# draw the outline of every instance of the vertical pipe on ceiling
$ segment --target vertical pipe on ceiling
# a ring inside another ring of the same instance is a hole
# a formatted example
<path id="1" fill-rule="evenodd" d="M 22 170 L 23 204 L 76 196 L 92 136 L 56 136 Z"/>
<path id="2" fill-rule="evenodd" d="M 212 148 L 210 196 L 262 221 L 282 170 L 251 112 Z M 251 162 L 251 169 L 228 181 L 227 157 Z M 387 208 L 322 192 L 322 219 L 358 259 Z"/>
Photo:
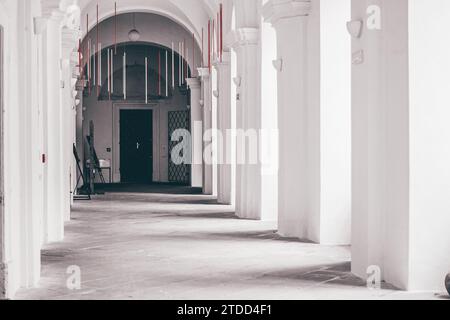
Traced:
<path id="1" fill-rule="evenodd" d="M 179 86 L 181 87 L 182 83 L 181 85 L 182 74 L 181 57 L 181 42 L 179 42 L 179 53 L 178 51 L 179 59 L 179 69 L 178 67 L 179 75 Z"/>
<path id="2" fill-rule="evenodd" d="M 201 57 L 201 65 L 203 68 L 204 64 L 204 28 L 202 28 L 202 42 Z"/>
<path id="3" fill-rule="evenodd" d="M 211 22 L 209 19 L 208 24 L 208 66 L 210 72 L 211 70 Z"/>
<path id="4" fill-rule="evenodd" d="M 195 36 L 193 32 L 192 36 L 192 40 L 193 40 L 192 44 L 193 56 L 193 61 L 192 65 L 194 69 L 192 71 L 192 76 L 194 76 L 195 66 Z"/>
<path id="5" fill-rule="evenodd" d="M 162 51 L 158 50 L 158 96 L 161 96 L 161 52 Z"/>
<path id="6" fill-rule="evenodd" d="M 117 2 L 115 2 L 114 15 L 114 26 L 115 30 L 114 35 L 114 40 L 115 54 L 117 54 Z"/>
<path id="7" fill-rule="evenodd" d="M 111 95 L 110 78 L 110 51 L 108 48 L 107 53 L 107 88 L 108 92 L 109 100 L 111 100 Z"/>
<path id="8" fill-rule="evenodd" d="M 168 93 L 168 52 L 166 49 L 165 54 L 165 78 L 166 92 L 166 96 L 167 98 L 169 94 Z"/>
<path id="9" fill-rule="evenodd" d="M 111 54 L 110 52 L 111 58 L 111 62 L 110 60 L 111 65 L 110 70 L 111 68 L 111 76 L 110 80 L 111 84 L 111 92 L 113 95 L 114 91 L 114 58 L 113 49 L 111 49 Z"/>
<path id="10" fill-rule="evenodd" d="M 100 71 L 101 73 L 101 68 L 100 63 L 101 65 L 100 57 L 101 59 L 99 44 L 100 46 L 99 39 L 99 6 L 97 2 L 96 12 L 97 10 L 97 16 L 96 35 L 97 49 L 96 47 L 97 55 L 97 76 L 98 80 L 97 87 L 97 96 L 101 95 L 100 94 L 100 86 L 101 78 Z"/>
<path id="11" fill-rule="evenodd" d="M 148 104 L 148 59 L 149 58 L 145 57 L 145 104 Z"/>
<path id="12" fill-rule="evenodd" d="M 223 5 L 221 2 L 220 7 L 220 60 L 222 63 L 223 59 Z"/>
<path id="13" fill-rule="evenodd" d="M 174 44 L 172 41 L 172 67 L 171 71 L 172 75 L 172 89 L 176 88 L 175 87 L 175 69 L 174 71 L 175 63 L 175 57 L 174 48 Z"/>
<path id="14" fill-rule="evenodd" d="M 127 82 L 126 67 L 127 69 L 126 62 L 126 52 L 124 52 L 123 59 L 123 92 L 124 100 L 128 99 L 127 98 L 127 93 L 126 95 L 127 89 Z"/>

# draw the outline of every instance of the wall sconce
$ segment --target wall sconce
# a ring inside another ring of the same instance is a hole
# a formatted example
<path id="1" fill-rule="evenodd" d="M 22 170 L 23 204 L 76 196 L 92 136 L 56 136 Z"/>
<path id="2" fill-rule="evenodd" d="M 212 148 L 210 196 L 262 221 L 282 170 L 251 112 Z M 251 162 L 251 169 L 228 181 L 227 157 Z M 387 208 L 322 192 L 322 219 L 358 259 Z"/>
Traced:
<path id="1" fill-rule="evenodd" d="M 239 87 L 241 86 L 242 79 L 239 75 L 238 77 L 233 78 L 233 81 L 236 86 Z"/>
<path id="2" fill-rule="evenodd" d="M 354 38 L 360 38 L 362 32 L 363 26 L 363 21 L 361 20 L 354 20 L 347 22 L 347 29 L 350 35 Z"/>
<path id="3" fill-rule="evenodd" d="M 283 71 L 282 70 L 283 65 L 283 61 L 280 57 L 279 59 L 275 60 L 272 61 L 272 63 L 275 69 L 279 72 Z"/>
<path id="4" fill-rule="evenodd" d="M 187 105 L 187 109 L 190 110 L 191 109 L 191 105 Z"/>
<path id="5" fill-rule="evenodd" d="M 204 105 L 204 100 L 200 100 L 199 103 L 202 108 Z"/>
<path id="6" fill-rule="evenodd" d="M 218 90 L 214 90 L 213 93 L 213 94 L 215 98 L 219 98 L 219 94 Z"/>
<path id="7" fill-rule="evenodd" d="M 75 99 L 75 105 L 78 106 L 80 104 L 81 100 L 79 99 Z"/>

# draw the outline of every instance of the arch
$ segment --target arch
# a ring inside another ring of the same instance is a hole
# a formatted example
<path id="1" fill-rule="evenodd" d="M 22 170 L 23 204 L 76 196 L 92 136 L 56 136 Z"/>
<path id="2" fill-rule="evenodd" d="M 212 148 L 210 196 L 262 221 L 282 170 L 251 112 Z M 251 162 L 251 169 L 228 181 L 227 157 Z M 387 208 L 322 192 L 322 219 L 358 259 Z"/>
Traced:
<path id="1" fill-rule="evenodd" d="M 174 51 L 179 54 L 178 42 L 186 41 L 186 51 L 187 55 L 186 59 L 192 71 L 201 65 L 201 48 L 196 41 L 193 44 L 192 36 L 184 27 L 170 19 L 158 14 L 142 13 L 138 13 L 137 20 L 137 29 L 141 31 L 141 39 L 137 43 L 155 44 L 167 48 L 170 52 L 172 44 L 174 45 Z M 121 14 L 117 16 L 119 28 L 116 39 L 110 34 L 114 32 L 115 24 L 114 16 L 102 21 L 99 25 L 99 37 L 102 49 L 109 47 L 117 41 L 117 45 L 133 44 L 128 38 L 128 31 L 133 27 L 131 17 L 131 13 Z M 88 48 L 87 39 L 91 39 L 95 44 L 97 36 L 96 31 L 96 27 L 87 34 L 85 33 L 81 48 L 81 52 L 88 53 Z M 83 66 L 87 64 L 87 59 L 84 59 Z M 151 30 L 148 32 L 142 32 L 144 30 Z M 154 30 L 160 30 L 160 32 L 154 32 Z M 195 53 L 191 54 L 194 49 Z"/>
<path id="2" fill-rule="evenodd" d="M 203 16 L 197 24 L 192 21 L 184 12 L 171 1 L 166 1 L 166 4 L 162 5 L 157 3 L 149 4 L 145 2 L 143 3 L 129 3 L 123 4 L 123 0 L 117 8 L 117 15 L 129 13 L 147 13 L 159 15 L 167 18 L 186 29 L 189 33 L 194 34 L 198 45 L 201 45 L 201 24 L 209 19 L 210 12 L 209 5 L 207 11 L 208 13 Z M 90 1 L 83 6 L 82 5 L 81 28 L 83 34 L 86 34 L 86 28 L 90 31 L 94 29 L 96 25 L 96 2 Z M 99 14 L 99 24 L 115 15 L 114 1 L 110 1 L 107 7 L 100 7 Z M 86 27 L 86 15 L 89 14 L 89 23 Z"/>

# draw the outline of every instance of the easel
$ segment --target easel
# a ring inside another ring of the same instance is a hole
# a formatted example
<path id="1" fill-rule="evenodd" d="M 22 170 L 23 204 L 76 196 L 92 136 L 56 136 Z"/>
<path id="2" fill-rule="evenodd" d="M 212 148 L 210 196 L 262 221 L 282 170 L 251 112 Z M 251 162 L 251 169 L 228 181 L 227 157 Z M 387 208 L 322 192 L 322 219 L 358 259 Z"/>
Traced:
<path id="1" fill-rule="evenodd" d="M 90 123 L 90 131 L 89 136 L 86 137 L 87 144 L 89 148 L 89 160 L 87 166 L 89 174 L 88 178 L 89 186 L 91 194 L 97 194 L 95 191 L 95 180 L 97 172 L 98 172 L 100 179 L 103 184 L 107 184 L 104 177 L 100 166 L 100 162 L 98 157 L 94 145 L 95 137 L 95 133 L 94 124 L 92 120 Z"/>
<path id="2" fill-rule="evenodd" d="M 83 171 L 81 167 L 81 160 L 78 154 L 78 152 L 75 143 L 73 146 L 73 154 L 76 160 L 78 173 L 79 175 L 77 179 L 76 187 L 73 193 L 74 195 L 74 199 L 75 201 L 80 200 L 91 200 L 91 193 L 88 187 L 86 191 L 87 184 L 86 186 L 86 180 Z M 86 192 L 86 194 L 79 194 L 79 189 L 84 189 Z M 78 188 L 80 181 L 81 179 L 83 183 L 82 188 Z"/>

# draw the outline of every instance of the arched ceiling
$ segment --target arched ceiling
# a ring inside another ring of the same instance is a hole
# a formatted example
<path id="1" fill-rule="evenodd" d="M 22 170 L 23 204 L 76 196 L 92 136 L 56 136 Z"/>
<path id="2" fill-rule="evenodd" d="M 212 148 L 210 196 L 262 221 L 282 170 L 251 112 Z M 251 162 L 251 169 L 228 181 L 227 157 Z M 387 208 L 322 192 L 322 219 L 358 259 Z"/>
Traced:
<path id="1" fill-rule="evenodd" d="M 215 16 L 219 9 L 219 0 L 117 0 L 117 13 L 140 12 L 149 12 L 159 14 L 168 17 L 181 25 L 196 35 L 198 40 L 201 36 L 201 30 L 207 26 L 208 19 Z M 114 15 L 114 0 L 77 0 L 82 13 L 81 20 L 82 33 L 86 34 L 86 15 L 89 14 L 89 29 L 92 29 L 96 23 L 96 6 L 99 5 L 99 20 L 102 21 Z"/>

